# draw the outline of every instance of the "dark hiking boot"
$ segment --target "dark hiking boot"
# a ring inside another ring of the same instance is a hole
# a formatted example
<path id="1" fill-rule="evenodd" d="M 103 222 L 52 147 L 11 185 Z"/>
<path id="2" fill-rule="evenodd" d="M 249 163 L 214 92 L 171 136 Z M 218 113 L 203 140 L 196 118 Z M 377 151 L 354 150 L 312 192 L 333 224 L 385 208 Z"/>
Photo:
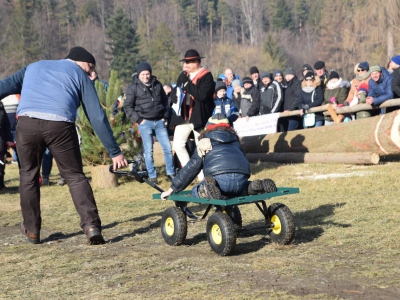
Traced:
<path id="1" fill-rule="evenodd" d="M 273 180 L 267 178 L 267 179 L 262 180 L 263 192 L 264 193 L 270 193 L 278 191 L 276 185 Z"/>
<path id="2" fill-rule="evenodd" d="M 249 186 L 248 184 L 247 193 L 249 195 L 255 195 L 261 193 L 263 193 L 264 190 L 262 181 L 257 179 L 255 180 L 250 182 Z"/>
<path id="3" fill-rule="evenodd" d="M 216 186 L 216 180 L 212 177 L 204 177 L 204 182 L 200 185 L 198 189 L 198 193 L 201 198 L 214 199 L 221 199 L 221 193 L 220 189 Z"/>

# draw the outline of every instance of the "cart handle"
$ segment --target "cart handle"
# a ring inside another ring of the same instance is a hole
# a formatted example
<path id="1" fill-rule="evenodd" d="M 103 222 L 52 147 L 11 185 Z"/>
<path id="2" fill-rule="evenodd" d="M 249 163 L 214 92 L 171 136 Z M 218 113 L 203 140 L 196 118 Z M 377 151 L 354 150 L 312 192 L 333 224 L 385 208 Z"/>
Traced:
<path id="1" fill-rule="evenodd" d="M 133 163 L 134 165 L 131 171 L 118 171 L 113 169 L 113 165 L 112 164 L 109 168 L 109 171 L 114 174 L 120 175 L 133 176 L 138 182 L 142 183 L 144 182 L 143 178 L 136 170 L 136 169 L 138 166 L 138 162 L 134 160 L 127 160 L 128 164 L 129 164 Z"/>

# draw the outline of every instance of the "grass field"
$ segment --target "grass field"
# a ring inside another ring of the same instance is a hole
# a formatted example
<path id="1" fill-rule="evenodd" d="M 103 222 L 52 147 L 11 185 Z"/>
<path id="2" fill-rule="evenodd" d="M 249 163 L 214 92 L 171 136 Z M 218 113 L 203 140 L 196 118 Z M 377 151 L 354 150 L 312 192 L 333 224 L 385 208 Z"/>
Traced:
<path id="1" fill-rule="evenodd" d="M 21 219 L 18 189 L 18 168 L 14 165 L 7 165 L 6 184 L 8 188 L 0 193 L 0 236 L 1 282 L 0 299 L 239 299 L 400 299 L 400 199 L 400 162 L 390 162 L 374 166 L 329 165 L 317 164 L 285 164 L 265 163 L 252 165 L 253 178 L 272 178 L 278 186 L 300 187 L 300 194 L 276 198 L 266 204 L 281 202 L 287 205 L 295 215 L 296 237 L 294 245 L 282 246 L 271 243 L 264 229 L 246 230 L 239 235 L 233 255 L 226 257 L 217 256 L 209 247 L 205 233 L 206 222 L 189 224 L 187 240 L 184 245 L 177 247 L 168 246 L 161 237 L 160 222 L 162 212 L 174 203 L 170 201 L 151 200 L 156 191 L 147 185 L 121 178 L 118 188 L 106 190 L 96 190 L 95 194 L 103 224 L 103 233 L 107 243 L 101 246 L 88 246 L 84 235 L 79 227 L 79 220 L 66 186 L 60 187 L 55 185 L 58 178 L 56 169 L 50 179 L 55 184 L 41 189 L 43 226 L 41 232 L 42 244 L 30 245 L 18 230 Z M 263 225 L 262 216 L 254 204 L 241 206 L 245 229 Z M 192 211 L 200 216 L 205 206 L 191 205 Z M 160 175 L 161 187 L 169 188 L 165 175 Z M 90 168 L 84 170 L 90 178 Z M 159 174 L 166 174 L 160 167 Z"/>

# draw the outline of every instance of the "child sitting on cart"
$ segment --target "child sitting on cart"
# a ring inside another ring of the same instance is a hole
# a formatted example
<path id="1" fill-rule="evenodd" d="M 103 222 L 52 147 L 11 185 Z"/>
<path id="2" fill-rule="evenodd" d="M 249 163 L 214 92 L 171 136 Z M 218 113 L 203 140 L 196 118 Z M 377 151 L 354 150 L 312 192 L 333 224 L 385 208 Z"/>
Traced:
<path id="1" fill-rule="evenodd" d="M 230 126 L 227 118 L 222 113 L 218 113 L 209 118 L 206 128 L 200 134 L 196 150 L 189 161 L 176 175 L 169 189 L 161 194 L 161 198 L 164 200 L 173 193 L 177 193 L 185 189 L 196 177 L 199 172 L 203 169 L 205 177 L 202 182 L 193 187 L 192 191 L 192 195 L 197 198 L 220 199 L 226 199 L 242 195 L 252 195 L 260 193 L 276 191 L 275 184 L 271 191 L 271 183 L 273 183 L 270 179 L 249 181 L 250 173 L 250 165 L 240 145 L 239 138 L 234 129 Z"/>

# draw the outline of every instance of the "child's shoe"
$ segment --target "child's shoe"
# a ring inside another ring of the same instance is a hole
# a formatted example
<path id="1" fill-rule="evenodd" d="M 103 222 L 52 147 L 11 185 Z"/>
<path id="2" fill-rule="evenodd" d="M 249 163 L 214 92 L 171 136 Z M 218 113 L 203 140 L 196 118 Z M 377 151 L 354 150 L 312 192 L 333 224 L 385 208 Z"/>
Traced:
<path id="1" fill-rule="evenodd" d="M 264 193 L 270 193 L 278 191 L 276 185 L 273 180 L 267 178 L 267 179 L 262 180 L 263 192 Z"/>
<path id="2" fill-rule="evenodd" d="M 198 186 L 198 193 L 201 198 L 214 199 L 221 199 L 221 193 L 220 189 L 216 186 L 216 180 L 212 177 L 205 177 L 204 179 L 204 183 Z"/>
<path id="3" fill-rule="evenodd" d="M 249 186 L 248 184 L 247 193 L 249 195 L 255 195 L 263 192 L 263 184 L 261 180 L 256 179 L 256 180 L 250 182 Z"/>

